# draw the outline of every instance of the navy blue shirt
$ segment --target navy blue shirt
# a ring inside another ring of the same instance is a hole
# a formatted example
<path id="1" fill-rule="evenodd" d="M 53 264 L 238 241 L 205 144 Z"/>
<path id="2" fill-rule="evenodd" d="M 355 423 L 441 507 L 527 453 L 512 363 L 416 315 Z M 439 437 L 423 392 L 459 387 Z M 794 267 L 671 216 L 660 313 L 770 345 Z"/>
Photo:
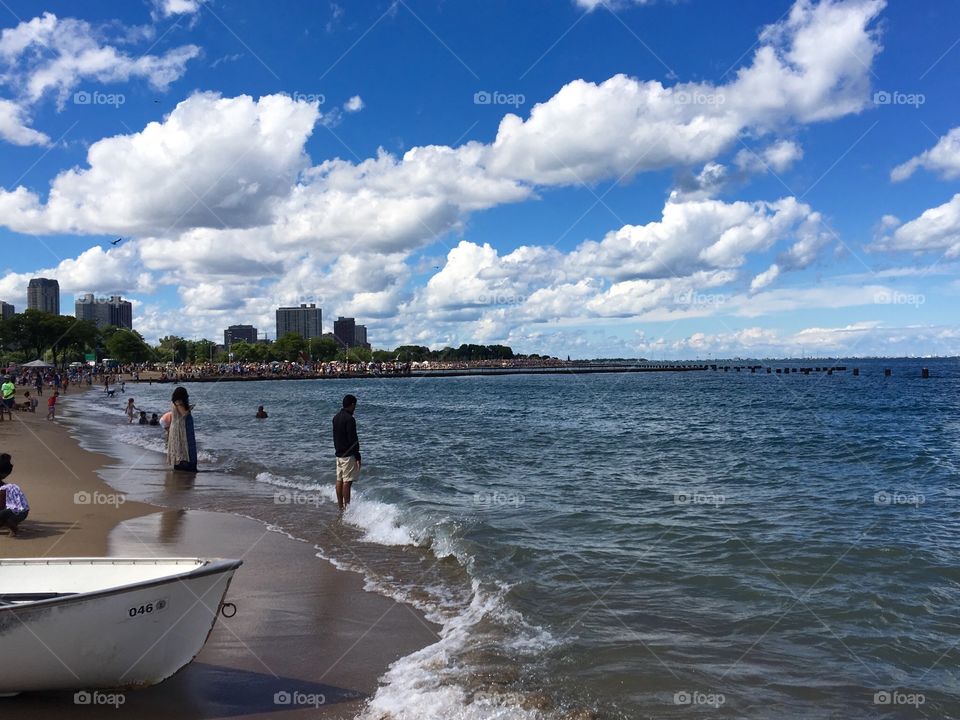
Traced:
<path id="1" fill-rule="evenodd" d="M 347 457 L 352 456 L 361 461 L 360 448 L 355 419 L 352 414 L 342 408 L 333 418 L 333 437 L 336 455 L 338 457 Z"/>

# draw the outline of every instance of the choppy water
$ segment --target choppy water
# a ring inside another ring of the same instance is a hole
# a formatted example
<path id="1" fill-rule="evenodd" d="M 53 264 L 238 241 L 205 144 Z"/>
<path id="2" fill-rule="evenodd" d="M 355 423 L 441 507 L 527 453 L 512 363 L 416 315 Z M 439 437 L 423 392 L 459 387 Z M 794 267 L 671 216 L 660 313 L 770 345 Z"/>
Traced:
<path id="1" fill-rule="evenodd" d="M 162 504 L 237 512 L 260 519 L 316 544 L 321 555 L 366 575 L 368 588 L 414 603 L 444 627 L 439 643 L 400 661 L 386 677 L 368 712 L 369 718 L 528 718 L 539 717 L 692 718 L 960 717 L 958 526 L 960 447 L 960 363 L 956 361 L 842 361 L 862 371 L 805 376 L 739 372 L 191 384 L 203 467 L 194 483 L 164 472 L 157 429 L 125 426 L 122 400 L 93 396 L 78 430 L 90 446 L 120 454 L 138 467 L 107 478 L 119 489 Z M 357 415 L 364 457 L 363 473 L 343 525 L 335 522 L 330 419 L 346 391 L 360 397 Z M 173 387 L 127 385 L 139 406 L 162 412 Z M 272 415 L 266 422 L 252 418 L 261 403 Z M 933 378 L 921 380 L 920 367 L 929 366 Z"/>

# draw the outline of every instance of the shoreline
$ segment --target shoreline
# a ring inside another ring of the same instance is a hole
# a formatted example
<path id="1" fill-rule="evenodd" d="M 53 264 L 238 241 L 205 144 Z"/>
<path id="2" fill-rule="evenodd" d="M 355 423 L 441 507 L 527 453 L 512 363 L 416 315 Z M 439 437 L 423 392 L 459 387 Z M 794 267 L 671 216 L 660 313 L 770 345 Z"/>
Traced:
<path id="1" fill-rule="evenodd" d="M 117 493 L 100 475 L 100 470 L 114 463 L 110 457 L 84 449 L 61 420 L 76 412 L 87 389 L 79 389 L 74 393 L 59 396 L 57 421 L 47 421 L 40 407 L 33 413 L 14 411 L 13 420 L 0 423 L 0 447 L 12 456 L 14 471 L 8 479 L 22 488 L 31 509 L 16 538 L 9 536 L 6 529 L 0 530 L 0 556 L 13 558 L 43 556 L 99 556 L 107 554 L 109 533 L 122 521 L 159 510 L 146 503 L 130 501 L 121 493 Z"/>
<path id="2" fill-rule="evenodd" d="M 15 538 L 0 530 L 0 556 L 12 558 L 46 556 L 226 557 L 243 559 L 227 598 L 239 608 L 235 618 L 220 618 L 196 660 L 167 681 L 150 688 L 126 692 L 117 717 L 146 718 L 184 717 L 197 720 L 223 716 L 355 718 L 362 711 L 392 663 L 437 641 L 437 628 L 412 607 L 366 590 L 363 575 L 334 567 L 313 546 L 256 520 L 235 514 L 165 507 L 129 500 L 101 477 L 101 470 L 133 470 L 112 457 L 83 448 L 68 422 L 47 422 L 44 415 L 17 412 L 13 423 L 0 423 L 0 447 L 13 455 L 14 471 L 9 480 L 22 486 L 32 510 Z M 72 692 L 41 692 L 0 699 L 0 712 L 45 720 L 77 716 Z M 84 391 L 62 397 L 64 418 L 82 412 Z"/>
<path id="3" fill-rule="evenodd" d="M 342 373 L 331 375 L 314 374 L 294 375 L 233 375 L 169 378 L 163 379 L 153 378 L 147 379 L 146 383 L 167 384 L 271 381 L 288 380 L 352 380 L 363 379 L 394 380 L 453 377 L 475 377 L 517 375 L 576 375 L 655 372 L 690 372 L 707 370 L 708 366 L 687 366 L 653 365 L 655 366 L 619 367 L 583 367 L 509 368 L 478 368 L 423 370 L 417 370 L 406 373 Z M 141 379 L 139 383 L 131 381 L 126 385 L 134 387 L 138 384 L 144 384 L 145 380 Z"/>

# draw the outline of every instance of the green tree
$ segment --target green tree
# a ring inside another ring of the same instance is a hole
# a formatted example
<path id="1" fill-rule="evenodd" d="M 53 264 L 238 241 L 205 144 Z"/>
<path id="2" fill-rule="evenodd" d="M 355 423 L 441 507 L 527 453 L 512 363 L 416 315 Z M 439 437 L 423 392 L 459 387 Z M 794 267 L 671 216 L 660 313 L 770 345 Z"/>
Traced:
<path id="1" fill-rule="evenodd" d="M 274 352 L 278 360 L 286 360 L 292 362 L 298 360 L 300 353 L 307 350 L 306 342 L 303 337 L 296 333 L 291 332 L 276 340 L 274 344 Z"/>
<path id="2" fill-rule="evenodd" d="M 250 360 L 256 362 L 261 363 L 268 362 L 274 359 L 273 350 L 273 343 L 258 343 L 252 346 Z"/>
<path id="3" fill-rule="evenodd" d="M 310 353 L 314 361 L 323 362 L 328 362 L 336 359 L 339 349 L 338 343 L 333 338 L 312 338 L 309 343 Z"/>
<path id="4" fill-rule="evenodd" d="M 29 309 L 17 316 L 19 320 L 15 326 L 15 331 L 19 334 L 21 347 L 35 356 L 35 359 L 42 359 L 44 355 L 52 346 L 57 339 L 58 328 L 54 319 L 56 316 L 37 310 Z"/>
<path id="5" fill-rule="evenodd" d="M 160 339 L 158 350 L 165 357 L 170 361 L 177 363 L 185 362 L 187 358 L 187 342 L 184 338 L 177 336 L 168 336 Z"/>
<path id="6" fill-rule="evenodd" d="M 399 347 L 391 354 L 403 362 L 423 361 L 431 358 L 431 352 L 429 348 L 425 346 L 405 345 Z"/>
<path id="7" fill-rule="evenodd" d="M 124 329 L 116 329 L 105 342 L 106 349 L 110 357 L 123 363 L 136 362 L 144 362 L 150 359 L 152 353 L 151 349 L 136 331 Z"/>
<path id="8" fill-rule="evenodd" d="M 187 350 L 188 360 L 192 363 L 204 363 L 213 360 L 216 344 L 212 340 L 203 339 L 196 341 L 187 341 Z"/>
<path id="9" fill-rule="evenodd" d="M 249 361 L 252 357 L 254 350 L 254 345 L 246 341 L 241 340 L 231 344 L 228 352 L 233 355 L 233 359 L 238 361 L 245 362 Z"/>
<path id="10" fill-rule="evenodd" d="M 353 362 L 368 362 L 372 360 L 373 355 L 370 349 L 359 347 L 355 347 L 347 349 L 346 354 L 348 361 Z"/>
<path id="11" fill-rule="evenodd" d="M 57 344 L 62 348 L 64 362 L 71 360 L 83 361 L 87 351 L 95 351 L 101 340 L 102 335 L 94 323 L 81 320 L 73 320 L 69 325 L 66 332 Z"/>

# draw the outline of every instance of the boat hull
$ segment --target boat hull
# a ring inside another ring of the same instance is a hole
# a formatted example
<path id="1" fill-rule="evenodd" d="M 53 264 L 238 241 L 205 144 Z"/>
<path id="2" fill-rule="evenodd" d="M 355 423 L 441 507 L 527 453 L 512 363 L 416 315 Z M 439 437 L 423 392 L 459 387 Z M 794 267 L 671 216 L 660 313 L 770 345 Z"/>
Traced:
<path id="1" fill-rule="evenodd" d="M 239 561 L 215 561 L 183 574 L 141 582 L 131 585 L 0 608 L 0 645 L 9 659 L 0 675 L 0 694 L 40 690 L 127 689 L 159 684 L 192 661 L 203 647 L 215 623 L 222 602 Z"/>

